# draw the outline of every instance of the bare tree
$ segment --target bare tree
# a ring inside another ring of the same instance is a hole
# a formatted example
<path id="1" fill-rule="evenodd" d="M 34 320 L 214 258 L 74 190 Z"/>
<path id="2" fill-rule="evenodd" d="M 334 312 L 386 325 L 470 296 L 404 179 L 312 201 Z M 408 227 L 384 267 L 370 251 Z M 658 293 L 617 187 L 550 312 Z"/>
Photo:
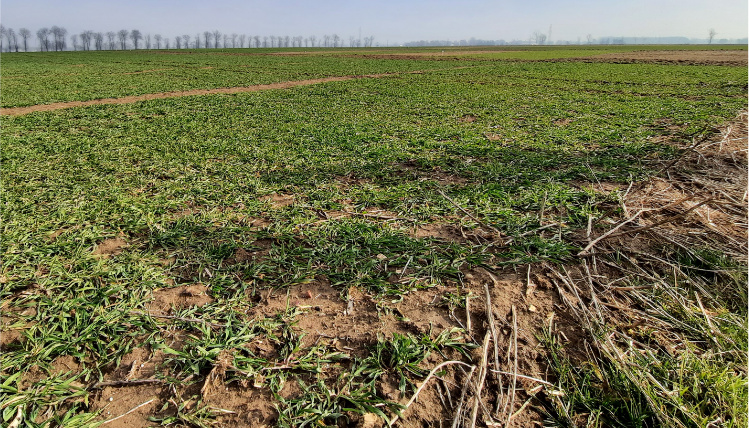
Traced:
<path id="1" fill-rule="evenodd" d="M 195 37 L 195 48 L 198 49 L 200 48 L 200 35 L 198 32 Z"/>
<path id="2" fill-rule="evenodd" d="M 164 40 L 165 42 L 165 49 L 170 49 L 170 40 L 167 36 Z"/>
<path id="3" fill-rule="evenodd" d="M 122 29 L 117 33 L 118 39 L 119 37 L 120 46 L 121 50 L 126 50 L 127 46 L 127 39 L 129 34 L 129 30 Z"/>
<path id="4" fill-rule="evenodd" d="M 181 40 L 182 40 L 180 36 L 175 36 L 175 43 L 176 49 L 181 49 Z"/>
<path id="5" fill-rule="evenodd" d="M 154 36 L 154 40 L 156 45 L 156 49 L 160 49 L 161 47 L 162 36 L 159 34 L 155 34 Z"/>
<path id="6" fill-rule="evenodd" d="M 37 30 L 36 34 L 39 41 L 39 51 L 49 51 L 49 33 L 50 33 L 48 28 L 45 27 Z"/>
<path id="7" fill-rule="evenodd" d="M 323 37 L 324 43 L 324 47 L 329 47 L 329 43 L 330 43 L 331 36 L 330 36 L 326 34 Z"/>
<path id="8" fill-rule="evenodd" d="M 4 39 L 7 33 L 7 29 L 1 24 L 0 25 L 0 51 L 2 51 L 3 43 L 3 37 Z"/>
<path id="9" fill-rule="evenodd" d="M 210 48 L 210 41 L 212 34 L 211 32 L 207 31 L 206 30 L 203 34 L 205 42 L 204 44 L 205 48 Z"/>
<path id="10" fill-rule="evenodd" d="M 19 36 L 21 37 L 23 45 L 24 52 L 28 52 L 28 40 L 31 35 L 31 31 L 25 28 L 21 28 L 20 30 L 19 28 Z"/>
<path id="11" fill-rule="evenodd" d="M 106 34 L 108 42 L 108 46 L 109 50 L 115 50 L 116 48 L 116 38 L 117 34 L 112 31 L 110 31 L 106 33 Z"/>
<path id="12" fill-rule="evenodd" d="M 332 37 L 333 43 L 333 47 L 339 47 L 339 43 L 341 39 L 339 35 L 335 34 L 333 34 Z"/>
<path id="13" fill-rule="evenodd" d="M 75 51 L 79 50 L 78 49 L 78 36 L 77 34 L 73 34 L 71 35 L 72 49 Z"/>
<path id="14" fill-rule="evenodd" d="M 223 36 L 223 48 L 227 48 L 228 46 L 228 44 L 229 36 L 225 34 Z"/>
<path id="15" fill-rule="evenodd" d="M 276 36 L 272 36 L 271 34 L 270 39 L 271 43 L 270 46 L 271 48 L 275 47 Z"/>
<path id="16" fill-rule="evenodd" d="M 311 46 L 311 47 L 315 47 L 315 45 L 317 38 L 315 35 L 311 35 L 309 38 Z"/>
<path id="17" fill-rule="evenodd" d="M 133 42 L 134 48 L 134 49 L 138 50 L 138 43 L 143 37 L 140 31 L 136 29 L 135 29 L 130 32 L 130 37 Z"/>
<path id="18" fill-rule="evenodd" d="M 217 30 L 214 30 L 212 34 L 214 42 L 214 48 L 219 48 L 219 43 L 221 36 L 221 32 Z"/>
<path id="19" fill-rule="evenodd" d="M 263 47 L 266 48 L 268 47 L 268 37 L 266 36 L 264 37 L 263 38 Z"/>
<path id="20" fill-rule="evenodd" d="M 53 36 L 54 42 L 54 47 L 55 51 L 62 51 L 66 48 L 66 43 L 65 39 L 67 35 L 67 31 L 64 27 L 53 26 L 50 30 Z"/>
<path id="21" fill-rule="evenodd" d="M 367 47 L 372 47 L 374 39 L 374 36 L 364 37 L 364 46 Z"/>
<path id="22" fill-rule="evenodd" d="M 592 34 L 588 34 L 586 37 L 587 44 L 591 45 L 593 41 L 593 37 Z"/>
<path id="23" fill-rule="evenodd" d="M 711 28 L 708 33 L 708 41 L 711 45 L 714 39 L 717 34 L 716 30 L 713 28 Z"/>
<path id="24" fill-rule="evenodd" d="M 103 49 L 104 41 L 104 34 L 101 32 L 98 32 L 94 33 L 94 41 L 95 49 L 97 50 L 101 50 Z"/>
<path id="25" fill-rule="evenodd" d="M 80 34 L 82 49 L 85 50 L 91 50 L 91 44 L 93 40 L 93 35 L 94 35 L 93 31 L 87 30 Z"/>
<path id="26" fill-rule="evenodd" d="M 6 33 L 6 37 L 8 41 L 8 49 L 9 51 L 14 50 L 17 52 L 19 51 L 18 41 L 17 40 L 17 36 L 15 32 L 12 28 L 8 28 Z"/>
<path id="27" fill-rule="evenodd" d="M 144 39 L 145 47 L 145 48 L 150 50 L 151 48 L 151 37 L 150 33 L 146 35 Z"/>
<path id="28" fill-rule="evenodd" d="M 247 39 L 247 37 L 245 34 L 241 34 L 238 38 L 240 48 L 244 48 L 246 46 L 244 46 Z"/>
<path id="29" fill-rule="evenodd" d="M 183 40 L 184 47 L 185 49 L 189 49 L 190 37 L 190 36 L 186 34 L 182 36 Z"/>
<path id="30" fill-rule="evenodd" d="M 234 33 L 230 36 L 232 48 L 236 48 L 237 47 L 236 45 L 238 37 L 239 36 L 235 33 Z"/>
<path id="31" fill-rule="evenodd" d="M 532 34 L 531 39 L 531 43 L 537 45 L 544 45 L 547 38 L 547 35 L 539 31 L 536 31 Z"/>

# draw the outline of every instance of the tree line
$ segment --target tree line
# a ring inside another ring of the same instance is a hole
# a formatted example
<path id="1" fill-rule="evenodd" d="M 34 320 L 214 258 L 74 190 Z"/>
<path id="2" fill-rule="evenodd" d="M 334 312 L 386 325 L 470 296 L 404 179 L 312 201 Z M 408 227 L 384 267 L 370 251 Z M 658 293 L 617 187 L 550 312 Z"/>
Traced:
<path id="1" fill-rule="evenodd" d="M 42 52 L 53 51 L 78 50 L 86 51 L 93 50 L 161 49 L 240 48 L 257 48 L 346 47 L 346 41 L 337 34 L 319 36 L 265 36 L 230 33 L 223 33 L 217 30 L 171 37 L 166 37 L 159 34 L 144 34 L 137 29 L 102 32 L 88 30 L 70 35 L 64 27 L 54 26 L 41 28 L 36 31 L 37 49 Z M 0 25 L 0 51 L 11 52 L 29 51 L 29 44 L 33 39 L 30 29 L 22 28 L 17 31 Z M 360 37 L 350 36 L 348 40 L 348 47 L 373 47 L 374 36 Z"/>

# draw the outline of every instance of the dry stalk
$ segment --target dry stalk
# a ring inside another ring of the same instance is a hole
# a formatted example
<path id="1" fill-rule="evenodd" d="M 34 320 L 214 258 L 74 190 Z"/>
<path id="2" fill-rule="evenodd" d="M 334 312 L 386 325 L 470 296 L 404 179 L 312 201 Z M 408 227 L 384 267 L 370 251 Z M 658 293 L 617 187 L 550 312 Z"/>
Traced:
<path id="1" fill-rule="evenodd" d="M 501 400 L 503 397 L 503 391 L 502 378 L 499 374 L 499 360 L 498 337 L 497 331 L 494 318 L 490 292 L 488 284 L 484 284 L 486 299 L 486 308 L 487 320 L 492 337 L 493 347 L 493 356 L 495 369 L 493 372 L 498 385 L 498 395 L 494 413 L 497 414 Z M 491 275 L 493 280 L 493 276 Z"/>
<path id="2" fill-rule="evenodd" d="M 513 347 L 514 351 L 513 372 L 513 377 L 512 386 L 509 392 L 510 400 L 505 427 L 509 427 L 511 417 L 513 409 L 514 409 L 515 395 L 517 383 L 518 362 L 517 355 L 517 313 L 515 305 L 512 305 L 513 329 Z"/>
<path id="3" fill-rule="evenodd" d="M 650 211 L 650 209 L 641 209 L 634 215 L 628 218 L 604 234 L 597 238 L 591 242 L 581 251 L 576 256 L 583 256 L 587 254 L 591 248 L 592 248 L 600 241 L 606 238 L 612 234 L 623 226 L 634 220 L 638 217 L 645 212 Z"/>
<path id="4" fill-rule="evenodd" d="M 488 353 L 488 347 L 491 335 L 491 333 L 487 332 L 483 340 L 482 347 L 483 351 L 479 366 L 479 374 L 477 383 L 475 389 L 474 400 L 474 404 L 471 416 L 471 423 L 470 427 L 474 428 L 476 423 L 479 407 L 481 403 L 481 394 L 487 373 Z"/>
<path id="5" fill-rule="evenodd" d="M 222 328 L 227 326 L 225 324 L 213 323 L 205 320 L 193 318 L 187 318 L 167 315 L 155 314 L 150 312 L 146 313 L 138 311 L 130 311 L 130 314 L 147 316 L 155 318 L 170 319 L 185 322 L 201 323 L 205 324 L 214 328 Z"/>
<path id="6" fill-rule="evenodd" d="M 471 367 L 471 375 L 475 369 L 475 366 L 473 366 L 464 362 L 455 360 L 452 360 L 441 363 L 432 369 L 428 375 L 405 406 L 402 411 L 403 414 L 416 400 L 418 396 L 425 387 L 429 380 L 434 377 L 435 373 L 445 366 L 455 364 L 459 364 L 467 367 Z M 398 414 L 390 421 L 389 426 L 393 427 L 392 426 L 399 420 Z M 470 381 L 470 375 L 469 378 Z"/>
<path id="7" fill-rule="evenodd" d="M 110 423 L 125 416 L 137 410 L 142 407 L 147 405 L 156 400 L 154 397 L 153 399 L 152 399 L 141 404 L 137 406 L 125 413 L 121 415 L 105 421 L 102 424 L 102 425 Z"/>
<path id="8" fill-rule="evenodd" d="M 149 384 L 159 383 L 163 383 L 163 380 L 150 378 L 148 379 L 138 379 L 118 381 L 110 381 L 98 382 L 88 388 L 89 389 L 100 389 L 108 387 L 131 386 Z"/>
<path id="9" fill-rule="evenodd" d="M 457 428 L 461 418 L 463 403 L 464 403 L 466 394 L 470 386 L 472 381 L 473 375 L 476 369 L 476 366 L 471 366 L 471 369 L 469 373 L 462 389 L 458 405 L 455 414 L 451 428 Z"/>
<path id="10" fill-rule="evenodd" d="M 477 223 L 484 227 L 493 231 L 497 234 L 498 238 L 502 236 L 502 234 L 499 230 L 492 226 L 486 224 L 474 216 L 458 204 L 452 199 L 439 189 L 438 188 L 437 192 L 456 207 L 465 214 L 472 219 Z"/>
<path id="11" fill-rule="evenodd" d="M 466 325 L 466 329 L 468 334 L 472 336 L 472 327 L 470 309 L 470 295 L 466 295 L 465 300 Z"/>
<path id="12" fill-rule="evenodd" d="M 673 217 L 659 221 L 650 225 L 644 226 L 634 229 L 627 231 L 622 232 L 607 236 L 609 238 L 611 238 L 633 233 L 636 233 L 651 229 L 663 224 L 672 222 L 677 219 L 684 216 L 705 204 L 712 201 L 715 198 L 709 198 L 693 206 L 684 212 L 680 213 Z"/>

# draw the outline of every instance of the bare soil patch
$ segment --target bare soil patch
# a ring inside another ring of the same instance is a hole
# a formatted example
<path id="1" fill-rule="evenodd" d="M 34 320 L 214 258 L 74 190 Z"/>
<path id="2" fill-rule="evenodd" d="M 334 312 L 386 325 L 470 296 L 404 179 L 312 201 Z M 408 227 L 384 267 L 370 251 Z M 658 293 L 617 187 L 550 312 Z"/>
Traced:
<path id="1" fill-rule="evenodd" d="M 108 258 L 120 254 L 124 248 L 128 246 L 127 242 L 122 236 L 114 238 L 107 239 L 97 244 L 92 253 L 95 257 L 100 258 Z"/>
<path id="2" fill-rule="evenodd" d="M 341 76 L 302 80 L 281 82 L 270 84 L 257 85 L 242 87 L 203 89 L 198 89 L 182 91 L 165 92 L 115 98 L 110 98 L 82 101 L 61 102 L 32 106 L 4 108 L 0 109 L 0 115 L 18 116 L 35 112 L 59 110 L 69 108 L 109 104 L 126 104 L 159 99 L 220 94 L 234 94 L 279 89 L 286 89 L 294 87 L 318 84 L 322 83 L 344 81 L 362 78 L 376 78 L 383 77 L 387 74 L 376 74 L 361 76 Z"/>
<path id="3" fill-rule="evenodd" d="M 158 314 L 156 313 L 166 314 L 176 310 L 192 307 L 199 307 L 213 302 L 213 299 L 207 295 L 207 287 L 201 284 L 192 284 L 169 288 L 154 290 L 153 295 L 153 301 L 149 303 L 147 307 L 150 313 Z"/>
<path id="4" fill-rule="evenodd" d="M 157 69 L 151 69 L 139 71 L 122 73 L 124 75 L 132 75 L 148 73 L 160 71 L 163 71 L 170 70 L 170 68 L 159 68 Z"/>
<path id="5" fill-rule="evenodd" d="M 714 65 L 737 66 L 746 66 L 749 64 L 747 50 L 664 50 L 662 51 L 639 51 L 623 53 L 612 53 L 569 59 L 561 59 L 556 61 L 610 62 L 619 63 L 644 63 L 667 64 L 690 65 Z"/>
<path id="6" fill-rule="evenodd" d="M 278 209 L 286 207 L 294 204 L 295 200 L 295 196 L 287 194 L 279 194 L 276 193 L 259 198 L 260 200 L 265 202 L 269 202 L 274 209 Z"/>

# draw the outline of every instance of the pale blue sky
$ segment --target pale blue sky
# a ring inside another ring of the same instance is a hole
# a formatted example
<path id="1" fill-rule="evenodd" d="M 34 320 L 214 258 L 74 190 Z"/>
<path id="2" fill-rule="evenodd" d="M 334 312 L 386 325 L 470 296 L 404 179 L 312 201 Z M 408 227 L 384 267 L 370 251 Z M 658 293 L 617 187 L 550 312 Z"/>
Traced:
<path id="1" fill-rule="evenodd" d="M 6 27 L 35 29 L 56 25 L 66 27 L 71 35 L 85 30 L 104 31 L 138 28 L 141 32 L 171 36 L 196 33 L 216 29 L 224 33 L 306 36 L 338 33 L 345 41 L 350 36 L 357 36 L 360 28 L 363 36 L 375 36 L 375 41 L 381 44 L 426 39 L 458 40 L 473 37 L 481 39 L 527 40 L 534 31 L 547 32 L 552 24 L 552 41 L 584 39 L 589 33 L 594 37 L 615 36 L 650 37 L 681 36 L 706 39 L 709 28 L 716 28 L 718 38 L 734 39 L 747 37 L 749 9 L 747 0 L 481 0 L 369 0 L 263 1 L 219 0 L 2 0 L 0 7 L 0 20 Z"/>

